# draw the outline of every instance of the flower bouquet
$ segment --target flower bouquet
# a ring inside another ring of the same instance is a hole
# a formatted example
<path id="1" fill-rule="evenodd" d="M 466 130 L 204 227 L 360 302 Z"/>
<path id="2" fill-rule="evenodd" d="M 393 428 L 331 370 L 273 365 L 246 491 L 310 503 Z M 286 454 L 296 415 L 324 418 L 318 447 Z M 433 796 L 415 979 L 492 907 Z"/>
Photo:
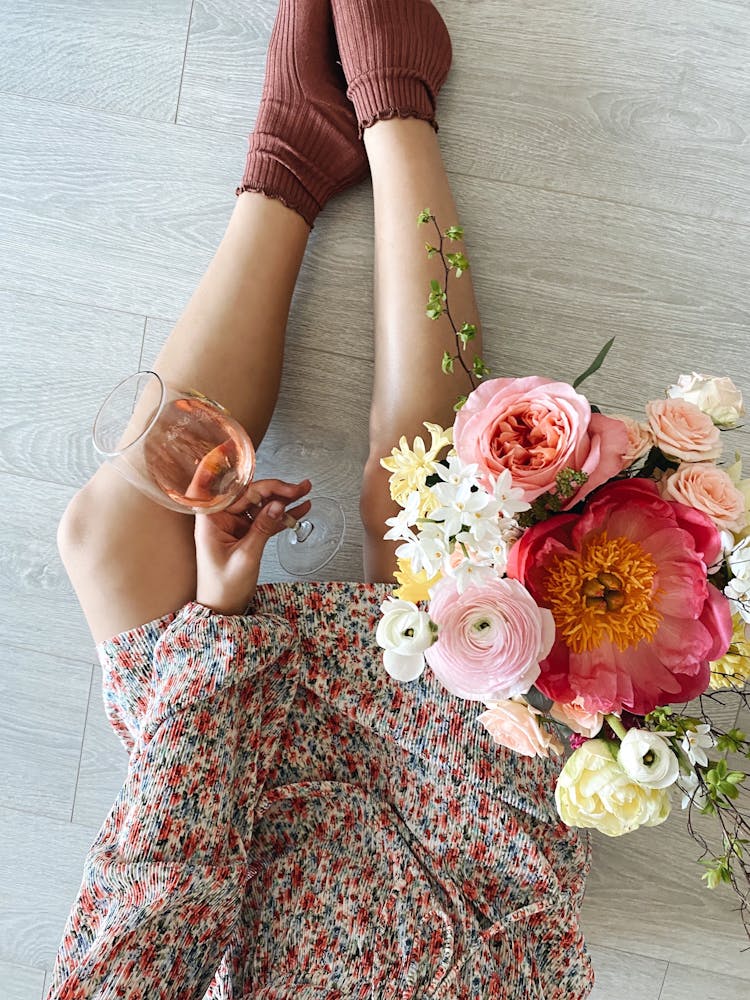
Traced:
<path id="1" fill-rule="evenodd" d="M 595 828 L 612 837 L 665 821 L 678 792 L 682 806 L 718 817 L 724 852 L 713 854 L 699 834 L 708 887 L 730 883 L 740 898 L 742 919 L 750 933 L 747 850 L 750 826 L 742 785 L 747 775 L 728 761 L 750 757 L 748 735 L 735 727 L 724 731 L 711 719 L 712 689 L 725 689 L 747 708 L 750 663 L 750 480 L 741 480 L 741 461 L 721 468 L 721 431 L 737 425 L 743 413 L 742 398 L 730 379 L 683 375 L 660 400 L 648 401 L 641 420 L 601 413 L 577 389 L 600 366 L 612 341 L 573 385 L 541 377 L 483 379 L 490 373 L 480 357 L 467 364 L 466 350 L 477 331 L 469 323 L 457 328 L 447 307 L 448 282 L 469 268 L 465 255 L 445 252 L 446 243 L 463 237 L 459 226 L 442 232 L 427 209 L 418 222 L 434 225 L 439 240 L 425 249 L 444 264 L 445 281 L 432 283 L 427 315 L 451 321 L 457 352 L 442 359 L 446 373 L 459 361 L 473 390 L 459 399 L 453 428 L 424 424 L 431 441 L 404 439 L 382 463 L 391 473 L 390 490 L 401 511 L 388 521 L 387 539 L 399 542 L 396 595 L 383 603 L 377 634 L 387 672 L 401 683 L 417 679 L 427 664 L 448 692 L 484 706 L 476 719 L 500 745 L 527 756 L 569 753 L 556 783 L 555 800 L 561 819 L 570 826 Z M 698 699 L 698 709 L 673 708 Z"/>

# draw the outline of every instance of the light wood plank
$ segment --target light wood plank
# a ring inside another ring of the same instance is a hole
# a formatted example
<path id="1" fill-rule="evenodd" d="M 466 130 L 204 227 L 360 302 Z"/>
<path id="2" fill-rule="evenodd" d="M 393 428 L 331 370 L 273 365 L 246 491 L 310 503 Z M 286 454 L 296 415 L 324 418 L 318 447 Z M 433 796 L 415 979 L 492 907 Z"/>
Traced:
<path id="1" fill-rule="evenodd" d="M 623 985 L 628 984 L 626 993 L 628 1000 L 659 1000 L 661 986 L 667 969 L 667 963 L 644 956 L 590 944 L 588 948 L 591 956 L 595 972 L 595 985 L 589 1000 L 609 1000 L 613 997 L 621 995 L 623 991 Z"/>
<path id="2" fill-rule="evenodd" d="M 3 517 L 0 523 L 0 581 L 3 593 L 3 613 L 0 617 L 0 644 L 19 646 L 53 656 L 91 664 L 94 653 L 88 629 L 57 552 L 56 529 L 63 512 L 74 492 L 71 488 L 48 483 L 40 485 L 32 480 L 0 472 L 0 483 L 4 497 Z"/>
<path id="3" fill-rule="evenodd" d="M 70 819 L 81 753 L 92 670 L 91 666 L 6 645 L 0 684 L 0 751 L 4 764 L 0 777 L 0 803 L 34 814 L 64 820 Z"/>
<path id="4" fill-rule="evenodd" d="M 34 479 L 80 487 L 90 477 L 98 463 L 91 441 L 91 428 L 96 411 L 108 392 L 117 382 L 138 367 L 145 320 L 139 316 L 63 303 L 42 296 L 0 291 L 0 311 L 8 332 L 0 344 L 1 369 L 14 375 L 2 385 L 0 396 L 4 412 L 12 417 L 5 423 L 0 441 L 0 471 Z"/>
<path id="5" fill-rule="evenodd" d="M 750 122 L 750 79 L 746 58 L 750 37 L 744 5 L 717 0 L 699 5 L 672 0 L 655 5 L 646 0 L 592 6 L 579 0 L 518 4 L 510 0 L 436 0 L 454 38 L 454 66 L 437 104 L 448 165 L 458 172 L 517 184 L 730 221 L 750 221 L 749 157 L 746 138 Z M 249 6 L 241 0 L 197 0 L 192 20 L 178 120 L 187 124 L 249 131 L 254 121 L 262 85 L 265 50 L 276 7 L 271 0 Z"/>
<path id="6" fill-rule="evenodd" d="M 747 979 L 739 979 L 732 976 L 706 972 L 693 966 L 675 964 L 670 961 L 659 1000 L 682 1000 L 686 997 L 697 998 L 701 1000 L 747 1000 L 748 992 Z"/>
<path id="7" fill-rule="evenodd" d="M 44 971 L 7 963 L 0 960 L 0 983 L 2 983 L 4 1000 L 39 1000 L 43 993 L 45 978 Z"/>
<path id="8" fill-rule="evenodd" d="M 0 808 L 0 961 L 51 970 L 70 908 L 80 887 L 84 858 L 96 835 L 96 827 L 84 827 L 42 817 L 36 817 L 9 809 Z"/>
<path id="9" fill-rule="evenodd" d="M 2 57 L 0 61 L 0 91 L 64 104 L 84 106 L 141 118 L 170 121 L 175 118 L 191 5 L 190 0 L 122 0 L 116 4 L 105 0 L 47 0 L 43 3 L 13 0 L 0 0 L 0 22 L 3 26 Z"/>
<path id="10" fill-rule="evenodd" d="M 701 852 L 687 833 L 685 816 L 677 802 L 669 819 L 659 828 L 640 830 L 622 837 L 612 839 L 593 833 L 593 862 L 584 900 L 582 924 L 586 937 L 592 945 L 626 950 L 661 961 L 673 961 L 750 981 L 750 965 L 740 951 L 748 942 L 735 911 L 735 897 L 728 886 L 709 891 L 700 879 L 704 869 L 695 862 Z M 716 839 L 716 822 L 709 817 L 693 816 L 694 824 L 710 839 Z"/>

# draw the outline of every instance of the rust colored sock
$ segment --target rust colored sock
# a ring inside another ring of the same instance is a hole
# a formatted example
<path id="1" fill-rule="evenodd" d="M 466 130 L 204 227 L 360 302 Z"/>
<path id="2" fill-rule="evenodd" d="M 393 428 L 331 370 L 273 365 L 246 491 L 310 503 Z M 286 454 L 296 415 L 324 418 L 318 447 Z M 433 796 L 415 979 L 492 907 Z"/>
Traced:
<path id="1" fill-rule="evenodd" d="M 355 108 L 361 132 L 378 120 L 399 117 L 413 117 L 429 121 L 437 131 L 435 108 L 437 95 L 449 72 L 452 55 L 450 37 L 442 18 L 430 0 L 331 0 L 341 60 L 348 84 L 348 95 Z"/>
<path id="2" fill-rule="evenodd" d="M 337 64 L 338 54 L 328 0 L 281 0 L 269 44 L 263 92 L 254 131 L 250 136 L 245 172 L 237 192 L 256 191 L 279 200 L 302 216 L 311 228 L 318 213 L 332 196 L 363 179 L 369 173 L 366 154 L 360 138 L 354 109 L 346 96 L 346 83 L 341 69 Z"/>

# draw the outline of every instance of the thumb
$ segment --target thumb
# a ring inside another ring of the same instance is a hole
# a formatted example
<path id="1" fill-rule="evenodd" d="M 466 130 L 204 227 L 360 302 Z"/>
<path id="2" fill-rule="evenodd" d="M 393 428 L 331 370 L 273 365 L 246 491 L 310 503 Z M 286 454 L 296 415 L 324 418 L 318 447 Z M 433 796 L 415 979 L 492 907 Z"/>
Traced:
<path id="1" fill-rule="evenodd" d="M 284 517 L 285 507 L 281 502 L 274 500 L 262 507 L 254 517 L 250 529 L 244 539 L 244 543 L 248 550 L 259 557 L 262 553 L 269 539 L 286 528 Z"/>

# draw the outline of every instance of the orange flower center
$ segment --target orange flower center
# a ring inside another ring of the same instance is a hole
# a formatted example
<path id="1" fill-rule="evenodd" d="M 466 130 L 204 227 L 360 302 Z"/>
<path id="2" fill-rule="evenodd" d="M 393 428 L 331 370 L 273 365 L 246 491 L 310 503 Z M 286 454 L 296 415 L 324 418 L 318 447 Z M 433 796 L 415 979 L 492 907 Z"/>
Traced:
<path id="1" fill-rule="evenodd" d="M 624 537 L 609 539 L 605 532 L 589 539 L 579 553 L 569 553 L 553 557 L 547 566 L 543 581 L 543 601 L 553 614 L 558 633 L 572 652 L 579 653 L 594 649 L 608 639 L 621 650 L 653 638 L 661 621 L 661 616 L 655 606 L 654 580 L 657 569 L 654 559 L 636 543 Z"/>

